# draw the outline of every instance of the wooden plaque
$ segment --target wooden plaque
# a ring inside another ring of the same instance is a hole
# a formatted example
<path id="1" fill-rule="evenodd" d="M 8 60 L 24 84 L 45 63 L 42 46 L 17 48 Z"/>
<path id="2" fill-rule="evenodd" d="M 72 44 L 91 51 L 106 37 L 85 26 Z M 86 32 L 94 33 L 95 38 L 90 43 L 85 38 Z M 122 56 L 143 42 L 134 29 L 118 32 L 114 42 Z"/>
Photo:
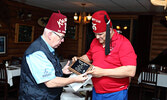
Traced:
<path id="1" fill-rule="evenodd" d="M 84 73 L 92 69 L 93 65 L 83 60 L 84 59 L 77 58 L 77 61 L 74 62 L 70 65 L 69 70 L 73 72 L 74 72 L 74 73 L 79 75 Z"/>

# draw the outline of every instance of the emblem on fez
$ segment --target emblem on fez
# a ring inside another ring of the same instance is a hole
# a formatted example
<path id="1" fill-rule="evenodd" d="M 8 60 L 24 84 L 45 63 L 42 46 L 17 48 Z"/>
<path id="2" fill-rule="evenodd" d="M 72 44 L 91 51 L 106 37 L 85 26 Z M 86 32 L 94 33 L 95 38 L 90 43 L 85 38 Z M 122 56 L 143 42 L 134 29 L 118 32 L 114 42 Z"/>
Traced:
<path id="1" fill-rule="evenodd" d="M 96 25 L 97 24 L 92 23 L 92 29 L 96 31 L 97 30 Z"/>
<path id="2" fill-rule="evenodd" d="M 63 26 L 66 22 L 65 19 L 59 19 L 57 22 L 57 23 L 59 27 L 60 29 L 62 25 Z"/>

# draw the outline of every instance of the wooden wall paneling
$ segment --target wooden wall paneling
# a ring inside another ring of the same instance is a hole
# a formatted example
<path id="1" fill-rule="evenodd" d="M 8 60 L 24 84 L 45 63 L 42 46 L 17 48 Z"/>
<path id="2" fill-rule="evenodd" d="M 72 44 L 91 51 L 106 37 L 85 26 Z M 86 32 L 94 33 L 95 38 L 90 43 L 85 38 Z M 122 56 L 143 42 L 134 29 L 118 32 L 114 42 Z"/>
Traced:
<path id="1" fill-rule="evenodd" d="M 82 42 L 83 34 L 83 28 L 84 24 L 82 23 L 80 23 L 79 26 L 78 40 L 78 54 L 76 55 L 81 56 L 82 54 L 82 48 L 83 40 Z"/>
<path id="2" fill-rule="evenodd" d="M 85 47 L 86 37 L 86 24 L 82 23 L 80 23 L 79 26 L 78 41 L 78 52 L 77 56 L 81 56 L 85 53 L 85 49 L 86 45 Z"/>
<path id="3" fill-rule="evenodd" d="M 13 49 L 8 49 L 8 54 L 10 55 L 15 54 L 19 54 L 23 56 L 23 52 L 24 53 L 26 49 L 22 48 L 15 48 Z"/>
<path id="4" fill-rule="evenodd" d="M 62 53 L 58 53 L 59 56 L 61 56 L 63 59 L 70 59 L 71 61 L 72 57 L 73 57 L 78 55 L 76 55 L 76 51 L 74 51 L 72 50 L 72 51 L 62 51 Z M 63 53 L 63 54 L 62 53 Z"/>
<path id="5" fill-rule="evenodd" d="M 34 35 L 34 40 L 42 34 L 44 27 L 39 26 L 37 22 L 37 20 L 41 17 L 50 17 L 50 16 L 53 11 L 52 11 L 45 9 L 40 8 L 27 5 L 20 3 L 14 1 L 4 0 L 5 9 L 3 9 L 3 12 L 7 12 L 7 13 L 4 17 L 0 17 L 0 25 L 2 20 L 3 24 L 2 22 L 2 28 L 0 28 L 0 32 L 3 33 L 7 33 L 8 35 L 8 45 L 7 43 L 8 49 L 8 55 L 0 58 L 0 62 L 4 59 L 10 58 L 10 57 L 14 55 L 15 56 L 23 56 L 24 52 L 28 47 L 31 44 L 29 43 L 16 43 L 14 42 L 15 38 L 15 24 L 17 23 L 22 24 L 33 25 L 35 26 Z M 32 13 L 32 17 L 31 20 L 25 21 L 22 20 L 17 17 L 19 8 L 25 10 L 25 13 L 31 12 Z M 3 6 L 2 8 L 4 8 Z"/>
<path id="6" fill-rule="evenodd" d="M 78 56 L 77 55 L 78 50 L 77 52 L 78 49 L 78 45 L 76 44 L 78 44 L 77 40 L 71 39 L 67 39 L 69 38 L 65 39 L 65 41 L 57 48 L 58 54 L 62 56 L 62 57 L 66 59 L 70 59 L 70 57 L 74 56 Z"/>
<path id="7" fill-rule="evenodd" d="M 2 28 L 0 28 L 0 32 L 3 33 L 9 34 L 7 33 L 9 33 L 9 29 L 5 27 L 2 25 Z"/>
<path id="8" fill-rule="evenodd" d="M 136 36 L 135 34 L 134 47 L 135 51 L 137 55 L 137 71 L 136 71 L 138 75 L 143 69 L 143 68 L 147 67 L 148 63 L 149 63 L 149 59 L 150 55 L 149 56 L 150 50 L 151 35 L 152 27 L 152 17 L 153 19 L 152 15 L 140 15 L 138 18 L 138 30 Z"/>
<path id="9" fill-rule="evenodd" d="M 112 21 L 112 19 L 115 19 L 121 19 L 119 20 L 124 19 L 137 19 L 138 17 L 137 15 L 133 15 L 131 14 L 132 15 L 125 14 L 127 15 L 123 14 L 114 14 L 110 13 L 112 14 L 108 13 Z"/>
<path id="10" fill-rule="evenodd" d="M 82 42 L 83 40 L 82 47 L 82 51 L 81 55 L 85 54 L 86 48 L 86 37 L 87 39 L 86 34 L 87 30 L 86 32 L 87 28 L 86 30 L 87 26 L 87 24 L 84 26 L 83 35 Z"/>
<path id="11" fill-rule="evenodd" d="M 130 41 L 132 41 L 133 35 L 133 19 L 130 19 Z"/>
<path id="12" fill-rule="evenodd" d="M 153 21 L 152 32 L 151 43 L 150 56 L 150 60 L 151 60 L 157 57 L 163 50 L 167 48 L 167 27 L 163 26 L 160 22 L 160 19 L 161 21 L 164 17 L 165 16 L 156 15 L 158 16 L 154 16 Z"/>

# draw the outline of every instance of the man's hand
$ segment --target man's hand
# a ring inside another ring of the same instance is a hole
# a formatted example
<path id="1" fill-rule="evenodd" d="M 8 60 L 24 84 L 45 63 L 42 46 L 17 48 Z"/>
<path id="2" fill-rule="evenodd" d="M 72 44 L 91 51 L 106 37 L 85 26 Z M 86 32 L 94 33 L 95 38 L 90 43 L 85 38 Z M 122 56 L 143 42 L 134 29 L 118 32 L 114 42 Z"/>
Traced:
<path id="1" fill-rule="evenodd" d="M 74 77 L 76 82 L 80 83 L 85 82 L 88 78 L 87 73 L 83 73 L 85 74 L 78 75 L 75 77 Z"/>
<path id="2" fill-rule="evenodd" d="M 77 57 L 75 55 L 72 59 L 72 62 L 77 61 Z"/>
<path id="3" fill-rule="evenodd" d="M 67 63 L 62 70 L 64 74 L 71 74 L 72 72 L 68 69 L 69 67 L 70 62 L 69 59 Z"/>
<path id="4" fill-rule="evenodd" d="M 96 66 L 95 66 L 92 68 L 93 69 L 85 73 L 90 74 L 92 74 L 93 77 L 102 77 L 103 75 L 103 71 L 105 70 Z"/>

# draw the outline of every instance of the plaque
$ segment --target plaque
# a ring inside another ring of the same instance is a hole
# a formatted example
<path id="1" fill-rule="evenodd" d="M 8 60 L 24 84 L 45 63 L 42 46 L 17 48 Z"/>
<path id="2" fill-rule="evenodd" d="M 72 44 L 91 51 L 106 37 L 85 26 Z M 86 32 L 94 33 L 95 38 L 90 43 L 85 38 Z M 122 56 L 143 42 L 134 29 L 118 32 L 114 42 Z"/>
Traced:
<path id="1" fill-rule="evenodd" d="M 77 60 L 70 65 L 69 70 L 73 72 L 74 72 L 74 73 L 79 75 L 84 73 L 92 69 L 93 65 L 83 60 L 84 59 L 77 58 Z"/>

